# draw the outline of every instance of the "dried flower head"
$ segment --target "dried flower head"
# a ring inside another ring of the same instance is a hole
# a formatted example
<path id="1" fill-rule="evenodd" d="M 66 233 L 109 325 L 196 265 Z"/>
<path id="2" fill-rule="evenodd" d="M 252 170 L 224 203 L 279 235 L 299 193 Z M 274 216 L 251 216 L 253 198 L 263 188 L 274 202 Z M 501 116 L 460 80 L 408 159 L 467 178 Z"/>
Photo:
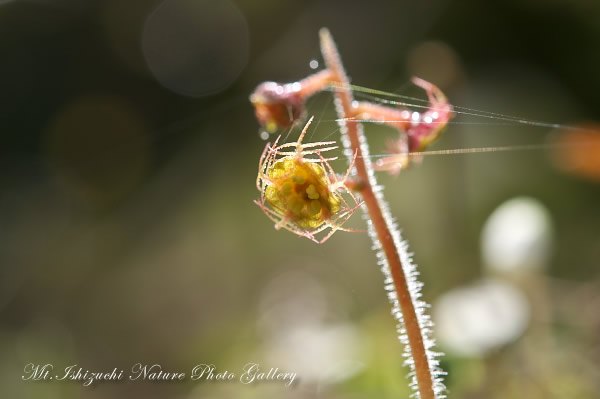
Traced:
<path id="1" fill-rule="evenodd" d="M 429 107 L 424 113 L 413 113 L 413 125 L 406 131 L 409 138 L 409 151 L 422 151 L 433 142 L 438 139 L 450 120 L 453 116 L 453 107 L 448 102 L 446 97 L 438 87 L 420 78 L 413 77 L 412 82 L 417 86 L 425 90 L 429 101 Z"/>
<path id="2" fill-rule="evenodd" d="M 353 231 L 341 227 L 350 217 L 360 204 L 346 185 L 351 165 L 343 178 L 339 179 L 328 162 L 337 158 L 323 158 L 322 153 L 336 149 L 335 141 L 327 141 L 303 144 L 302 141 L 311 122 L 312 117 L 304 128 L 297 142 L 278 145 L 279 137 L 273 145 L 267 144 L 260 159 L 257 180 L 257 187 L 260 192 L 260 198 L 255 202 L 275 224 L 276 229 L 283 228 L 303 237 L 319 243 L 325 242 L 336 230 Z M 320 241 L 315 238 L 316 234 L 326 231 L 331 229 Z M 351 206 L 343 195 L 345 192 L 351 200 Z"/>
<path id="3" fill-rule="evenodd" d="M 429 106 L 425 112 L 413 112 L 405 111 L 407 119 L 410 119 L 411 124 L 405 131 L 401 131 L 398 138 L 388 143 L 387 150 L 390 155 L 380 159 L 374 164 L 374 169 L 380 171 L 386 171 L 392 175 L 396 175 L 410 165 L 410 161 L 415 161 L 419 162 L 423 157 L 416 153 L 423 151 L 432 143 L 438 139 L 453 116 L 453 107 L 448 102 L 445 96 L 438 87 L 424 80 L 414 77 L 412 80 L 415 85 L 425 90 L 429 101 Z"/>

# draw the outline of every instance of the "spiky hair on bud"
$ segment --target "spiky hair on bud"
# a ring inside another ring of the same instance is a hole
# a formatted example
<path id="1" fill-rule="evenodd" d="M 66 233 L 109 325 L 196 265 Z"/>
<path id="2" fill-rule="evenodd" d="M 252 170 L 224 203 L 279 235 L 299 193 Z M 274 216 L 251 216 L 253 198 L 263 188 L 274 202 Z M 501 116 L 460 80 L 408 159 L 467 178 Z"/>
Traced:
<path id="1" fill-rule="evenodd" d="M 313 117 L 305 126 L 297 141 L 292 143 L 278 144 L 280 137 L 272 144 L 267 144 L 260 158 L 256 184 L 260 194 L 259 199 L 254 201 L 275 224 L 276 229 L 282 228 L 318 243 L 323 243 L 337 231 L 355 231 L 341 227 L 361 205 L 346 184 L 352 165 L 348 169 L 343 177 L 338 177 L 329 163 L 337 157 L 325 158 L 323 153 L 337 149 L 334 141 L 302 143 Z M 324 233 L 324 237 L 317 239 L 318 233 Z"/>

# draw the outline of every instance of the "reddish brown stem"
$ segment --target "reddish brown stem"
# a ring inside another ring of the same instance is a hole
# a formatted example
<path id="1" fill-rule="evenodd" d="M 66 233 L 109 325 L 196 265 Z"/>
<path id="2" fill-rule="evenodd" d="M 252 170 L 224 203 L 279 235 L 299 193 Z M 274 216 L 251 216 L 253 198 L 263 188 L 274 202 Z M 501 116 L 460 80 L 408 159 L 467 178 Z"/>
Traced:
<path id="1" fill-rule="evenodd" d="M 351 144 L 352 153 L 358 152 L 355 164 L 357 176 L 361 184 L 361 195 L 367 207 L 372 223 L 388 262 L 399 304 L 402 313 L 414 365 L 418 387 L 421 399 L 435 399 L 433 381 L 418 319 L 408 286 L 402 263 L 389 226 L 385 218 L 379 202 L 373 190 L 370 177 L 373 172 L 368 170 L 363 156 L 369 154 L 364 154 L 361 144 L 365 140 L 359 122 L 351 120 L 360 116 L 358 110 L 353 104 L 354 100 L 350 86 L 335 45 L 328 30 L 322 29 L 320 33 L 322 53 L 331 75 L 331 80 L 335 83 L 335 93 L 337 100 L 337 109 L 340 119 L 344 121 L 346 132 Z"/>
<path id="2" fill-rule="evenodd" d="M 300 88 L 298 93 L 299 97 L 304 100 L 316 93 L 321 91 L 325 88 L 329 86 L 332 82 L 333 75 L 329 69 L 325 69 L 307 77 L 299 82 Z"/>
<path id="3" fill-rule="evenodd" d="M 367 119 L 377 123 L 387 124 L 403 132 L 409 128 L 411 123 L 411 114 L 408 110 L 395 108 L 383 105 L 375 104 L 367 102 L 355 102 L 353 108 L 353 117 L 360 119 Z M 298 98 L 304 101 L 309 97 L 329 86 L 333 87 L 335 91 L 340 89 L 340 82 L 330 68 L 328 68 L 309 76 L 298 82 L 284 86 L 290 90 L 295 86 L 300 88 L 297 92 Z"/>
<path id="4" fill-rule="evenodd" d="M 387 106 L 365 102 L 358 102 L 353 109 L 357 119 L 363 119 L 378 123 L 387 124 L 401 131 L 407 130 L 410 126 L 411 121 L 410 118 L 411 114 L 408 110 L 394 109 Z"/>

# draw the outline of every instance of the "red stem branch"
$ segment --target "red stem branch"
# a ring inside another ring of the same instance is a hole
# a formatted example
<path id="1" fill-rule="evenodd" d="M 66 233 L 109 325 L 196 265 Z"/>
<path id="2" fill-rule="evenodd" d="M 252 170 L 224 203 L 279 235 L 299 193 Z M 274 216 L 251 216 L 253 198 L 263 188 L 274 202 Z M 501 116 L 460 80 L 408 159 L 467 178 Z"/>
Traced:
<path id="1" fill-rule="evenodd" d="M 334 42 L 328 30 L 322 29 L 320 33 L 322 53 L 331 75 L 329 78 L 335 83 L 335 94 L 337 101 L 337 109 L 340 119 L 345 126 L 347 135 L 350 141 L 352 152 L 358 152 L 355 163 L 357 177 L 360 182 L 361 189 L 360 193 L 365 203 L 374 228 L 388 262 L 404 323 L 414 364 L 414 368 L 421 399 L 435 399 L 432 376 L 421 330 L 399 253 L 393 238 L 391 227 L 384 216 L 381 206 L 373 190 L 373 171 L 369 170 L 365 160 L 368 156 L 366 147 L 361 146 L 364 140 L 360 123 L 351 119 L 360 118 L 361 110 L 354 106 L 354 101 L 351 89 Z M 385 112 L 389 115 L 389 109 Z"/>

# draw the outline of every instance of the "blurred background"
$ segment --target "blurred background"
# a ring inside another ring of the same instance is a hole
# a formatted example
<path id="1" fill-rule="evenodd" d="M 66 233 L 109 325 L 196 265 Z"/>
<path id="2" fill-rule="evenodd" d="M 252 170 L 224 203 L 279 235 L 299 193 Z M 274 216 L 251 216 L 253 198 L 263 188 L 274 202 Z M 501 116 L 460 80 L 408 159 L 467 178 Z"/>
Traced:
<path id="1" fill-rule="evenodd" d="M 264 80 L 290 82 L 306 77 L 321 60 L 317 29 L 328 26 L 337 42 L 348 73 L 357 85 L 423 98 L 424 94 L 409 83 L 414 74 L 439 85 L 454 105 L 539 121 L 584 128 L 580 130 L 519 124 L 504 120 L 458 114 L 434 149 L 548 144 L 563 139 L 567 145 L 536 150 L 431 157 L 397 177 L 380 176 L 392 209 L 415 256 L 433 314 L 451 398 L 599 398 L 600 386 L 600 174 L 594 146 L 568 145 L 579 137 L 596 137 L 600 118 L 600 3 L 580 0 L 478 2 L 441 0 L 352 3 L 343 1 L 155 0 L 0 0 L 0 380 L 2 398 L 401 398 L 409 396 L 402 352 L 367 234 L 337 232 L 324 246 L 278 231 L 253 202 L 258 158 L 265 144 L 247 96 Z M 78 382 L 22 382 L 24 365 L 52 363 L 58 371 L 75 364 L 92 371 L 128 370 L 136 363 L 160 364 L 165 370 L 187 372 L 197 363 L 213 363 L 219 371 L 239 372 L 248 361 L 299 374 L 293 388 L 277 382 L 243 385 L 237 382 L 101 382 L 85 388 Z M 311 138 L 339 137 L 330 93 L 319 93 L 308 102 L 308 113 L 317 116 Z M 392 130 L 369 124 L 366 129 L 373 154 L 381 154 Z M 363 222 L 358 213 L 349 224 L 361 229 Z M 344 159 L 333 164 L 343 173 Z"/>

